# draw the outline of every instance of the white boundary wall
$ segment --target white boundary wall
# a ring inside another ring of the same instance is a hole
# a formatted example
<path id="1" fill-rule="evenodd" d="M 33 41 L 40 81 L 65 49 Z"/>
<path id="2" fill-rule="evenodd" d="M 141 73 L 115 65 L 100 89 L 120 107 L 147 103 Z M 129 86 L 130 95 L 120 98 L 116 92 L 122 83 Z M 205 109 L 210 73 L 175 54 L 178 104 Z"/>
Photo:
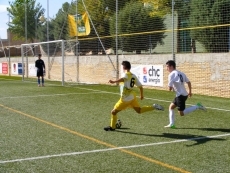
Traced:
<path id="1" fill-rule="evenodd" d="M 214 53 L 210 54 L 204 53 L 199 53 L 195 54 L 177 54 L 176 57 L 177 69 L 185 72 L 192 83 L 193 89 L 193 94 L 198 94 L 230 98 L 230 53 Z M 65 66 L 65 81 L 69 81 L 76 82 L 76 75 L 80 82 L 85 82 L 107 84 L 108 80 L 112 78 L 116 78 L 116 72 L 107 57 L 102 55 L 96 56 L 79 56 L 79 65 L 76 64 L 76 57 L 72 56 L 66 56 L 64 60 Z M 164 55 L 161 54 L 157 55 L 119 55 L 119 68 L 122 61 L 125 60 L 130 61 L 134 65 L 164 65 L 164 73 L 163 71 L 164 78 L 163 87 L 152 87 L 162 90 L 167 90 L 167 80 L 168 72 L 166 71 L 165 64 L 167 61 L 171 59 L 171 54 L 166 54 Z M 54 63 L 50 72 L 52 79 L 57 80 L 61 79 L 61 70 L 59 67 L 61 63 L 62 59 L 61 57 L 56 57 Z M 110 55 L 110 58 L 116 67 L 116 55 Z M 21 57 L 19 58 L 11 58 L 11 63 L 16 62 L 21 62 Z M 28 63 L 34 63 L 37 58 L 36 57 L 28 58 Z M 0 58 L 0 63 L 9 61 L 5 58 Z M 46 64 L 48 59 L 44 58 L 44 60 Z M 80 73 L 77 75 L 77 70 Z M 78 70 L 75 68 L 79 68 Z"/>

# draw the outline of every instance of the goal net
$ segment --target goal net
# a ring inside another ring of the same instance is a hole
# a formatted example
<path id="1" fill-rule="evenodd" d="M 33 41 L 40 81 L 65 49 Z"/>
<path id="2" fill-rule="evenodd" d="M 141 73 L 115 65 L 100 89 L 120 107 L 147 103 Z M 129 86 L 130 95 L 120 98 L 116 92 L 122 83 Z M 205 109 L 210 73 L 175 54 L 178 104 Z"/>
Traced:
<path id="1" fill-rule="evenodd" d="M 32 80 L 36 81 L 36 72 L 35 61 L 38 59 L 37 55 L 42 54 L 41 59 L 45 62 L 46 70 L 45 79 L 52 81 L 57 81 L 62 83 L 62 85 L 67 84 L 98 84 L 107 83 L 109 78 L 116 78 L 117 73 L 116 69 L 114 65 L 115 59 L 115 55 L 112 59 L 101 55 L 97 55 L 93 56 L 89 55 L 81 55 L 79 49 L 80 49 L 79 44 L 81 41 L 77 42 L 76 40 L 58 40 L 54 41 L 23 44 L 21 45 L 22 63 L 23 70 L 24 72 L 22 76 L 23 80 Z"/>

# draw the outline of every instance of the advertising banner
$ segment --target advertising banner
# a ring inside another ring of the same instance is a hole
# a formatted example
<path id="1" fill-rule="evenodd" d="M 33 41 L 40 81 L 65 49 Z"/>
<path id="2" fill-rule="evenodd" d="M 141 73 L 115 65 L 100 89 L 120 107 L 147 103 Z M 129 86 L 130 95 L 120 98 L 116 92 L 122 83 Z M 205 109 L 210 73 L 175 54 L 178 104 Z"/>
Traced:
<path id="1" fill-rule="evenodd" d="M 18 63 L 12 63 L 11 66 L 11 74 L 18 75 Z"/>
<path id="2" fill-rule="evenodd" d="M 8 63 L 2 63 L 2 74 L 8 74 Z"/>
<path id="3" fill-rule="evenodd" d="M 142 68 L 141 76 L 142 80 L 140 80 L 143 85 L 155 86 L 159 86 L 163 87 L 163 65 L 143 65 Z"/>
<path id="4" fill-rule="evenodd" d="M 11 66 L 11 74 L 16 75 L 22 75 L 22 71 L 23 71 L 22 67 L 22 63 L 12 63 Z"/>
<path id="5" fill-rule="evenodd" d="M 18 75 L 22 75 L 23 74 L 22 63 L 18 63 Z"/>
<path id="6" fill-rule="evenodd" d="M 142 84 L 142 85 L 149 86 L 159 86 L 163 87 L 163 65 L 132 65 L 131 72 L 135 74 L 138 78 Z M 122 73 L 124 72 L 121 69 Z"/>
<path id="7" fill-rule="evenodd" d="M 37 71 L 35 65 L 36 64 L 29 64 L 29 76 L 37 76 Z"/>

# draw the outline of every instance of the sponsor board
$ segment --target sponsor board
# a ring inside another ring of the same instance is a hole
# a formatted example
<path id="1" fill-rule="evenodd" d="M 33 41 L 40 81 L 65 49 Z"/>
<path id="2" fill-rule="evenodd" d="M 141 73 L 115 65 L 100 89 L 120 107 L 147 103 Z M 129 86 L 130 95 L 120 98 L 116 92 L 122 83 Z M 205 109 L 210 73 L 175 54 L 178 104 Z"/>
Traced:
<path id="1" fill-rule="evenodd" d="M 29 64 L 29 76 L 37 76 L 37 71 L 35 65 L 36 64 Z"/>
<path id="2" fill-rule="evenodd" d="M 131 72 L 135 74 L 142 84 L 142 85 L 151 86 L 159 86 L 163 87 L 163 65 L 132 65 Z M 122 69 L 121 72 L 122 73 L 124 73 Z"/>

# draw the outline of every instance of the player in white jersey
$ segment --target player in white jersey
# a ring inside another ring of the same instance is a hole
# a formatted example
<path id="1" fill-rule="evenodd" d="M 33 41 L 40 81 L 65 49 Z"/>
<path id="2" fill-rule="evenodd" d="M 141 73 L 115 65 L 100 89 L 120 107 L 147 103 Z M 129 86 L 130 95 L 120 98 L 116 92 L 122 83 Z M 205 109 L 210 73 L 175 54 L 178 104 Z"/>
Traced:
<path id="1" fill-rule="evenodd" d="M 166 126 L 164 127 L 175 128 L 175 119 L 174 110 L 177 106 L 178 110 L 178 113 L 182 116 L 183 116 L 198 109 L 205 110 L 206 112 L 206 108 L 200 103 L 197 103 L 196 105 L 186 108 L 185 103 L 189 95 L 190 98 L 192 95 L 192 90 L 191 83 L 187 77 L 183 72 L 176 70 L 176 63 L 172 60 L 170 60 L 166 62 L 167 71 L 170 73 L 168 77 L 168 83 L 169 91 L 175 91 L 176 95 L 176 96 L 171 104 L 170 103 L 169 110 L 169 119 L 170 123 Z M 184 83 L 187 83 L 189 91 L 187 93 Z"/>
<path id="2" fill-rule="evenodd" d="M 122 93 L 121 91 L 121 96 L 119 100 L 115 105 L 112 111 L 111 112 L 111 121 L 110 126 L 104 128 L 105 131 L 114 131 L 116 127 L 117 117 L 117 113 L 129 107 L 133 108 L 136 112 L 140 114 L 145 112 L 154 110 L 154 109 L 163 111 L 164 109 L 161 105 L 155 104 L 154 104 L 151 106 L 146 106 L 140 107 L 140 106 L 137 100 L 136 95 L 133 89 L 135 85 L 139 88 L 140 92 L 140 97 L 141 101 L 144 97 L 143 94 L 143 89 L 142 85 L 136 75 L 130 72 L 131 66 L 130 62 L 126 61 L 123 61 L 122 63 L 123 69 L 125 72 L 123 76 L 120 79 L 116 80 L 109 80 L 109 83 L 122 83 L 121 88 L 123 88 Z"/>

